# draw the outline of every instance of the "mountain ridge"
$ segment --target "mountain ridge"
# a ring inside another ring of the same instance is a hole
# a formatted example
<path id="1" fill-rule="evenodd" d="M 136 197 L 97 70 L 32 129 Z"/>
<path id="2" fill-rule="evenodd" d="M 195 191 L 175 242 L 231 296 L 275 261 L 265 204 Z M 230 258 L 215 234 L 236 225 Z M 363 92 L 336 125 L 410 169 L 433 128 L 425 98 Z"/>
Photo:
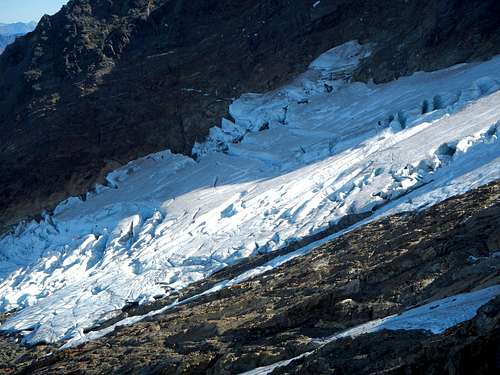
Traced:
<path id="1" fill-rule="evenodd" d="M 21 22 L 13 23 L 0 23 L 0 54 L 3 52 L 7 45 L 8 45 L 15 41 L 15 38 L 23 35 L 34 30 L 37 24 L 35 21 L 33 21 L 26 23 Z"/>

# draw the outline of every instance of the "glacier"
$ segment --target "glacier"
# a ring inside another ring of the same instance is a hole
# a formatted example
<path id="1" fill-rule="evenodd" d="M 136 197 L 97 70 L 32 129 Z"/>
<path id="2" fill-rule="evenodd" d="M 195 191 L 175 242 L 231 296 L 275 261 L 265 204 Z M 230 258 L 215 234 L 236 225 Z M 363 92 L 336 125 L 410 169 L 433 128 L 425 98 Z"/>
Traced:
<path id="1" fill-rule="evenodd" d="M 1 331 L 22 333 L 26 344 L 49 343 L 82 338 L 84 330 L 119 315 L 123 307 L 132 302 L 146 303 L 168 295 L 246 257 L 279 249 L 300 238 L 323 231 L 347 215 L 371 212 L 370 220 L 397 212 L 420 209 L 500 178 L 500 56 L 481 63 L 463 64 L 435 72 L 422 72 L 384 84 L 353 82 L 351 77 L 360 60 L 370 54 L 370 46 L 352 41 L 328 51 L 312 62 L 308 69 L 291 83 L 269 93 L 243 95 L 231 104 L 230 113 L 235 122 L 223 118 L 221 126 L 212 128 L 206 141 L 193 147 L 194 159 L 165 150 L 131 162 L 107 176 L 106 186 L 98 186 L 83 199 L 73 197 L 63 202 L 51 213 L 46 213 L 40 222 L 24 222 L 0 239 L 0 310 L 14 312 L 0 327 Z"/>

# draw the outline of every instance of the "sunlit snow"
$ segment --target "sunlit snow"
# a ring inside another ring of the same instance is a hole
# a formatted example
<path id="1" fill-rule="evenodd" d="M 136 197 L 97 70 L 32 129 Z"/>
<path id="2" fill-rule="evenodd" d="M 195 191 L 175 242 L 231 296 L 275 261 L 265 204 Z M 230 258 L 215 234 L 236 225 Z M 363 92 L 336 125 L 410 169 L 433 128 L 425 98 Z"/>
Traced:
<path id="1" fill-rule="evenodd" d="M 40 223 L 32 222 L 20 224 L 14 232 L 0 239 L 0 310 L 19 309 L 0 329 L 24 333 L 26 343 L 49 342 L 80 337 L 84 329 L 117 315 L 126 304 L 133 301 L 143 303 L 181 288 L 245 257 L 279 248 L 293 240 L 324 229 L 347 214 L 374 211 L 376 215 L 418 209 L 491 181 L 500 178 L 500 91 L 500 57 L 479 64 L 461 65 L 433 73 L 420 73 L 382 85 L 351 83 L 349 77 L 359 60 L 369 54 L 370 47 L 351 42 L 325 53 L 313 62 L 307 71 L 290 84 L 270 93 L 244 95 L 231 105 L 230 112 L 235 121 L 223 120 L 221 127 L 213 128 L 206 142 L 193 147 L 198 161 L 165 151 L 132 162 L 109 175 L 107 187 L 100 186 L 83 201 L 74 197 L 62 203 Z"/>

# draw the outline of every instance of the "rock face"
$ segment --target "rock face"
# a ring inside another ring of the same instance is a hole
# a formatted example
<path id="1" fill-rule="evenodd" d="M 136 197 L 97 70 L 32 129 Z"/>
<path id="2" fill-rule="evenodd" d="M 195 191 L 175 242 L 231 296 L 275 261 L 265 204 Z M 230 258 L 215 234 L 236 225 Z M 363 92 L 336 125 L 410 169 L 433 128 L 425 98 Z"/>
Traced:
<path id="1" fill-rule="evenodd" d="M 483 288 L 500 283 L 498 248 L 494 244 L 500 228 L 500 183 L 494 183 L 461 196 L 455 197 L 421 212 L 396 215 L 365 225 L 282 266 L 242 283 L 209 295 L 133 325 L 121 328 L 112 334 L 76 348 L 61 351 L 49 346 L 22 348 L 12 338 L 0 337 L 0 372 L 31 374 L 99 373 L 170 374 L 234 374 L 294 357 L 318 347 L 311 339 L 328 336 L 365 322 L 401 312 L 407 308 L 460 293 Z M 498 358 L 500 311 L 498 297 L 482 308 L 473 320 L 454 327 L 439 335 L 421 331 L 387 331 L 334 341 L 286 367 L 276 369 L 274 373 L 359 374 L 387 373 L 392 374 L 492 374 L 500 369 Z M 237 276 L 247 268 L 255 266 L 274 255 L 267 254 L 225 269 L 200 283 L 194 284 L 175 297 L 182 300 L 205 290 L 219 281 Z M 129 316 L 170 304 L 170 300 L 161 300 L 155 305 L 126 309 Z"/>
<path id="2" fill-rule="evenodd" d="M 500 3 L 495 0 L 418 0 L 379 1 L 375 0 L 296 0 L 248 0 L 236 2 L 229 0 L 188 1 L 180 0 L 72 0 L 58 14 L 41 20 L 36 30 L 7 48 L 0 58 L 0 228 L 50 208 L 69 195 L 78 195 L 88 190 L 110 170 L 139 156 L 166 148 L 189 154 L 194 141 L 203 139 L 209 128 L 218 124 L 232 99 L 245 92 L 269 90 L 289 80 L 305 68 L 312 59 L 328 49 L 352 39 L 374 44 L 374 53 L 360 66 L 355 79 L 385 81 L 420 70 L 431 70 L 462 62 L 487 58 L 500 52 Z"/>

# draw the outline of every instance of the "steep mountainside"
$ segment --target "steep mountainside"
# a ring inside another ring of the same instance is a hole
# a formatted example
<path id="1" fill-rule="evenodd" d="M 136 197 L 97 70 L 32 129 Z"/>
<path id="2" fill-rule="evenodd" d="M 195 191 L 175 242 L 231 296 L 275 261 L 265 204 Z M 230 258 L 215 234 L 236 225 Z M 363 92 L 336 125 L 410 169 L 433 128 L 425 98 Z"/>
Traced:
<path id="1" fill-rule="evenodd" d="M 0 55 L 0 374 L 298 374 L 395 375 L 412 374 L 487 375 L 500 373 L 500 3 L 496 0 L 241 0 L 71 0 L 55 16 L 45 16 L 31 33 L 19 38 Z"/>
<path id="2" fill-rule="evenodd" d="M 244 92 L 268 90 L 291 79 L 321 53 L 348 40 L 374 44 L 373 52 L 354 74 L 354 79 L 384 81 L 419 70 L 431 70 L 466 61 L 481 60 L 500 52 L 500 3 L 495 0 L 404 0 L 390 1 L 368 0 L 248 0 L 236 2 L 229 0 L 188 1 L 180 0 L 72 0 L 58 14 L 42 19 L 35 32 L 11 45 L 0 57 L 0 222 L 4 227 L 53 207 L 64 198 L 84 193 L 98 181 L 102 182 L 105 173 L 137 157 L 166 148 L 189 154 L 195 141 L 205 138 L 210 127 L 219 124 L 222 116 L 227 116 L 230 101 Z"/>

